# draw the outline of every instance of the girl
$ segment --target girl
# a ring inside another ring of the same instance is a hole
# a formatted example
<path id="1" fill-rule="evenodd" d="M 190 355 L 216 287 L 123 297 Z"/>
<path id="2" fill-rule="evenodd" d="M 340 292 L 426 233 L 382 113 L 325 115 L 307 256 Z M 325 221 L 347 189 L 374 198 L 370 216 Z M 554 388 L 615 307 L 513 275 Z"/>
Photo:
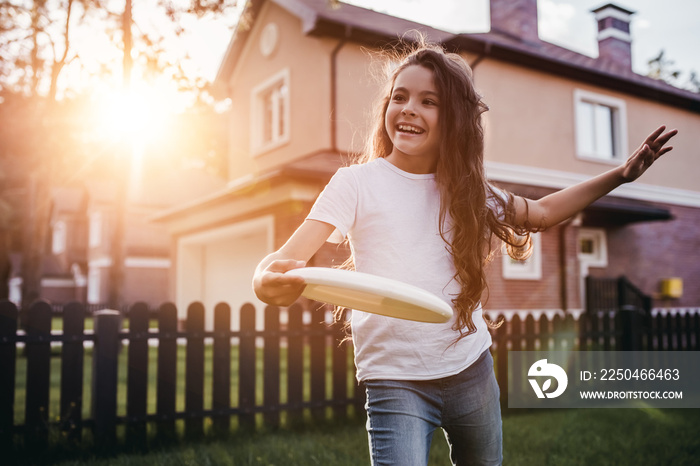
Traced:
<path id="1" fill-rule="evenodd" d="M 306 220 L 280 249 L 267 257 L 257 267 L 252 284 L 258 297 L 268 304 L 288 306 L 299 297 L 304 286 L 301 278 L 284 275 L 285 271 L 304 266 L 325 241 L 348 237 L 356 270 L 396 279 L 429 290 L 453 306 L 455 318 L 445 324 L 420 323 L 353 311 L 351 325 L 358 379 L 366 383 L 368 428 L 372 464 L 426 465 L 434 429 L 442 427 L 449 442 L 453 464 L 501 464 L 502 441 L 499 396 L 489 349 L 491 341 L 487 322 L 481 312 L 480 297 L 486 285 L 484 267 L 491 252 L 491 239 L 494 235 L 507 243 L 515 257 L 528 245 L 512 239 L 552 226 L 568 218 L 623 183 L 635 180 L 659 157 L 673 148 L 663 146 L 677 133 L 661 127 L 652 133 L 623 165 L 594 178 L 533 202 L 496 189 L 487 182 L 484 172 L 481 115 L 487 108 L 473 86 L 471 70 L 463 59 L 436 46 L 421 44 L 403 59 L 390 77 L 363 163 L 339 169 L 319 197 Z"/>

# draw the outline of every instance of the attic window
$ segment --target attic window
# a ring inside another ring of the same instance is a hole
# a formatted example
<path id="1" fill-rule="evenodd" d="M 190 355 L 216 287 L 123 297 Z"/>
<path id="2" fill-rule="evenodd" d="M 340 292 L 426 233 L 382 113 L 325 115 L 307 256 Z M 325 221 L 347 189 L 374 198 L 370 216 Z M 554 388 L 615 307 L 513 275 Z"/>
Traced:
<path id="1" fill-rule="evenodd" d="M 289 142 L 290 135 L 289 70 L 285 69 L 253 89 L 251 110 L 252 114 L 251 122 L 252 126 L 252 154 L 259 154 L 270 150 Z"/>
<path id="2" fill-rule="evenodd" d="M 607 161 L 617 164 L 626 156 L 627 151 L 626 110 L 625 104 L 623 100 L 576 89 L 574 93 L 575 107 L 576 153 L 579 158 L 590 159 L 598 161 Z"/>

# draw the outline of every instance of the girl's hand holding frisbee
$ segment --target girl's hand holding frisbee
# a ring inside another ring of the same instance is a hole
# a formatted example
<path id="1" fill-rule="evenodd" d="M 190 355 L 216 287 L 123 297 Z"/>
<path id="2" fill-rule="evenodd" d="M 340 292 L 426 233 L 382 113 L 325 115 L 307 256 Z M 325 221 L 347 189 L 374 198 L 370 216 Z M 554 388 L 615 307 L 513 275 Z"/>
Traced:
<path id="1" fill-rule="evenodd" d="M 283 306 L 288 306 L 295 302 L 300 296 L 305 286 L 305 280 L 301 277 L 284 273 L 290 270 L 305 267 L 306 261 L 290 260 L 273 260 L 265 267 L 256 272 L 253 282 L 253 287 L 258 298 L 267 303 L 272 305 Z"/>

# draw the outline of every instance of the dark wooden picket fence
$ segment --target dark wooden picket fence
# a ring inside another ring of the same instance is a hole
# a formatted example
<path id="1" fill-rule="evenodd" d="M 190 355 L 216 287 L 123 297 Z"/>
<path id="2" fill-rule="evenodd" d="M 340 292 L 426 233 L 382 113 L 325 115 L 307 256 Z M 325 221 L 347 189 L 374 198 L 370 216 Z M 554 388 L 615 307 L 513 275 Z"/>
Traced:
<path id="1" fill-rule="evenodd" d="M 196 438 L 207 433 L 229 433 L 234 425 L 247 430 L 262 425 L 273 428 L 281 424 L 347 417 L 363 410 L 364 390 L 354 382 L 351 347 L 340 324 L 326 324 L 326 308 L 316 304 L 307 310 L 296 304 L 287 310 L 287 320 L 282 324 L 279 309 L 271 306 L 264 310 L 264 330 L 256 330 L 256 309 L 248 303 L 239 310 L 240 330 L 231 332 L 231 308 L 222 302 L 214 310 L 214 331 L 204 330 L 204 306 L 198 302 L 188 306 L 186 321 L 179 324 L 174 304 L 165 304 L 153 311 L 143 304 L 135 304 L 127 312 L 103 311 L 88 313 L 83 305 L 74 302 L 57 311 L 41 300 L 24 312 L 18 325 L 18 309 L 11 302 L 0 302 L 0 448 L 21 444 L 26 448 L 39 451 L 53 443 L 48 437 L 57 433 L 73 444 L 80 444 L 87 431 L 97 445 L 111 446 L 120 440 L 131 446 L 144 445 L 152 438 L 173 439 L 183 436 Z M 512 317 L 492 333 L 497 378 L 501 387 L 502 403 L 507 407 L 508 350 L 700 350 L 700 314 L 652 315 L 645 303 L 629 296 L 629 286 L 613 283 L 601 283 L 601 299 L 576 319 L 571 315 Z M 60 405 L 58 417 L 48 415 L 52 359 L 60 358 Z M 150 343 L 158 342 L 155 359 L 156 387 L 149 386 L 149 365 Z M 14 418 L 17 389 L 25 391 L 23 423 Z M 16 387 L 17 362 L 27 363 L 25 387 Z M 51 332 L 51 319 L 58 311 L 64 324 L 62 332 Z M 184 409 L 177 409 L 178 393 L 178 383 L 184 387 Z M 93 319 L 95 331 L 85 331 L 86 316 Z M 118 374 L 126 372 L 126 387 L 120 390 Z M 118 410 L 118 397 L 124 397 L 125 413 Z M 120 353 L 125 352 L 126 368 L 119 368 Z M 82 401 L 90 395 L 91 409 L 85 410 Z M 178 363 L 178 346 L 184 354 L 184 364 Z M 92 370 L 84 371 L 84 361 L 92 362 Z M 84 380 L 90 380 L 89 393 L 84 393 Z M 122 319 L 128 318 L 128 328 L 122 329 Z M 210 366 L 211 378 L 204 376 Z"/>
<path id="2" fill-rule="evenodd" d="M 492 332 L 493 341 L 492 350 L 496 364 L 496 374 L 501 392 L 502 406 L 507 406 L 509 372 L 507 364 L 499 363 L 508 360 L 508 351 L 682 351 L 700 351 L 700 313 L 664 313 L 652 314 L 651 309 L 651 300 L 625 278 L 611 279 L 587 279 L 587 310 L 575 319 L 570 313 L 564 316 L 557 314 L 552 317 L 543 314 L 538 318 L 529 313 L 524 319 L 517 315 Z"/>
<path id="3" fill-rule="evenodd" d="M 18 309 L 10 302 L 0 302 L 0 367 L 4 368 L 0 382 L 0 442 L 18 444 L 33 450 L 45 449 L 49 444 L 49 433 L 57 431 L 74 444 L 79 444 L 85 427 L 91 430 L 96 445 L 109 447 L 117 441 L 117 426 L 125 426 L 125 441 L 130 446 L 146 444 L 148 426 L 154 425 L 157 439 L 175 439 L 178 435 L 175 422 L 182 420 L 186 437 L 198 437 L 205 433 L 205 420 L 210 420 L 212 432 L 230 432 L 233 417 L 241 428 L 255 428 L 256 420 L 271 428 L 279 426 L 282 411 L 287 423 L 301 422 L 305 416 L 315 420 L 346 417 L 362 408 L 365 393 L 354 382 L 354 370 L 341 324 L 325 324 L 326 308 L 319 305 L 306 310 L 296 304 L 287 310 L 287 322 L 281 326 L 279 308 L 269 306 L 264 311 L 264 331 L 256 331 L 256 309 L 248 303 L 240 309 L 240 331 L 231 331 L 231 308 L 222 302 L 214 310 L 214 331 L 204 331 L 204 306 L 198 302 L 189 306 L 183 329 L 178 329 L 177 308 L 172 304 L 163 304 L 155 313 L 143 304 L 135 304 L 126 315 L 116 311 L 99 311 L 93 314 L 94 332 L 84 330 L 86 314 L 84 306 L 77 303 L 67 304 L 62 311 L 63 331 L 51 333 L 52 307 L 40 300 L 23 313 L 22 330 L 18 331 Z M 49 417 L 50 370 L 53 344 L 61 347 L 54 357 L 60 358 L 60 413 L 57 420 Z M 14 422 L 17 351 L 26 359 L 26 393 L 23 425 Z M 127 351 L 126 415 L 117 415 L 119 351 Z M 148 412 L 149 341 L 157 341 L 155 412 Z M 91 416 L 83 417 L 84 377 L 91 378 Z M 205 346 L 211 344 L 211 385 L 205 387 Z M 92 342 L 92 372 L 83 374 L 86 349 L 85 342 Z M 184 376 L 184 410 L 176 410 L 177 386 Z M 178 374 L 178 341 L 184 342 L 184 374 Z M 286 395 L 281 402 L 281 364 L 286 364 Z M 232 388 L 232 362 L 236 368 L 238 385 Z M 262 390 L 257 387 L 260 363 L 262 367 Z M 148 328 L 152 316 L 157 316 L 157 328 Z M 205 389 L 211 400 L 211 407 L 204 407 Z M 128 330 L 121 330 L 123 317 L 129 318 Z M 311 313 L 308 325 L 304 323 L 304 313 Z M 231 400 L 232 389 L 238 393 L 238 400 Z M 237 354 L 239 361 L 231 361 L 232 354 Z M 261 391 L 262 402 L 255 398 Z M 305 351 L 310 356 L 305 364 Z"/>

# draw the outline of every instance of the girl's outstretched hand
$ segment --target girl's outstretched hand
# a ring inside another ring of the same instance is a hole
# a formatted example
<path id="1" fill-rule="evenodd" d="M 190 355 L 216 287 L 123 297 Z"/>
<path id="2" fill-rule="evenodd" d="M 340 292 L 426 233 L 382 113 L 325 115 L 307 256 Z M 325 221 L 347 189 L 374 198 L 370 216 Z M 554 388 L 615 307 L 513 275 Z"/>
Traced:
<path id="1" fill-rule="evenodd" d="M 256 271 L 253 282 L 253 287 L 256 294 L 259 299 L 268 304 L 280 306 L 288 306 L 295 302 L 301 294 L 305 286 L 304 280 L 300 277 L 296 276 L 286 275 L 285 271 L 303 267 L 307 264 L 303 261 L 283 259 L 285 260 L 274 260 L 270 262 L 263 268 Z"/>
<path id="2" fill-rule="evenodd" d="M 648 136 L 643 143 L 627 160 L 622 169 L 622 176 L 625 182 L 632 182 L 638 178 L 660 157 L 664 154 L 672 150 L 672 146 L 665 147 L 666 143 L 678 133 L 676 129 L 664 133 L 666 126 L 661 126 Z"/>

